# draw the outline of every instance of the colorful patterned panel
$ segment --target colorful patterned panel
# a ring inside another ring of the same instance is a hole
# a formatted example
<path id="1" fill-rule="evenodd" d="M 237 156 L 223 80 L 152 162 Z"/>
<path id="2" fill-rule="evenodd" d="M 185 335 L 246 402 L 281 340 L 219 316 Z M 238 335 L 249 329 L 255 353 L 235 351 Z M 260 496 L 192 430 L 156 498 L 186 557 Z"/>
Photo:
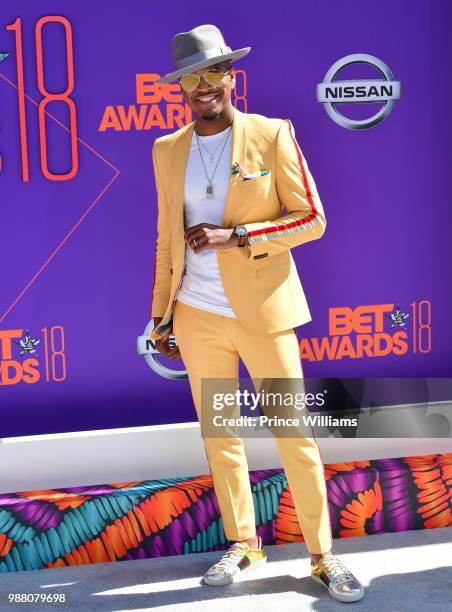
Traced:
<path id="1" fill-rule="evenodd" d="M 225 549 L 231 544 L 226 540 L 210 475 L 48 490 L 29 491 L 0 495 L 0 573 L 94 563 L 139 559 Z M 334 539 L 390 532 L 451 526 L 452 453 L 324 465 L 332 527 Z M 265 544 L 283 544 L 303 540 L 289 487 L 282 469 L 250 471 L 257 530 Z"/>

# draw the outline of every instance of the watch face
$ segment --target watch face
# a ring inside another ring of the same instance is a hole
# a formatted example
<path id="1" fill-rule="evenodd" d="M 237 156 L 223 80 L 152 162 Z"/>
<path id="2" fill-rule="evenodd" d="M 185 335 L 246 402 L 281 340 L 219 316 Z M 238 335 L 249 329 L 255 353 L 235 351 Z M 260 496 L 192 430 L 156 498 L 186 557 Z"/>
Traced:
<path id="1" fill-rule="evenodd" d="M 245 227 L 241 226 L 237 226 L 235 230 L 235 233 L 239 236 L 245 236 L 247 235 L 247 231 Z"/>

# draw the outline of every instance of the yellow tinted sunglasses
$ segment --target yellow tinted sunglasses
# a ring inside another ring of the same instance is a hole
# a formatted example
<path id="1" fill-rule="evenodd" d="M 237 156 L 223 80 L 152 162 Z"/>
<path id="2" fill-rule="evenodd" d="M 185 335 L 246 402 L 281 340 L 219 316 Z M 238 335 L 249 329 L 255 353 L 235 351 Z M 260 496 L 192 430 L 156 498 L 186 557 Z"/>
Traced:
<path id="1" fill-rule="evenodd" d="M 230 72 L 231 68 L 224 70 L 216 68 L 212 68 L 207 70 L 201 75 L 194 73 L 186 74 L 179 78 L 179 82 L 181 86 L 185 91 L 190 92 L 194 91 L 199 86 L 202 76 L 208 84 L 213 87 L 217 87 L 221 85 L 224 78 Z"/>

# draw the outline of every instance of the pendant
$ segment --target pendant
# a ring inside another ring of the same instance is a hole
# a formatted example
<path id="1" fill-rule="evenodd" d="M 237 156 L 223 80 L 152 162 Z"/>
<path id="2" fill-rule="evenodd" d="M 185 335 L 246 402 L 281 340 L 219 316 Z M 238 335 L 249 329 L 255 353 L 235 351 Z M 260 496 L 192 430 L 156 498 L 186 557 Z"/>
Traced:
<path id="1" fill-rule="evenodd" d="M 211 199 L 214 198 L 214 185 L 211 183 L 210 183 L 206 185 L 206 197 L 207 199 Z"/>

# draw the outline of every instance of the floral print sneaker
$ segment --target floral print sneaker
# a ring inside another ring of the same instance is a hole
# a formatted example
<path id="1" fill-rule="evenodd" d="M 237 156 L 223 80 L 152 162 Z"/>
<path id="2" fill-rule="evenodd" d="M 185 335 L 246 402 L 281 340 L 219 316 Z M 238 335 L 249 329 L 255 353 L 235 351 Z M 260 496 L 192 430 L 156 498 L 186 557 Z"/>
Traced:
<path id="1" fill-rule="evenodd" d="M 262 539 L 258 535 L 258 549 L 251 548 L 246 542 L 236 542 L 230 546 L 218 562 L 209 568 L 203 577 L 203 582 L 209 585 L 224 585 L 232 583 L 237 576 L 250 569 L 258 567 L 266 563 L 267 559 L 267 555 L 262 546 Z"/>
<path id="2" fill-rule="evenodd" d="M 311 563 L 311 578 L 316 582 L 326 587 L 333 598 L 343 602 L 352 602 L 360 600 L 364 595 L 364 588 L 357 578 L 350 572 L 339 558 L 332 554 L 328 554 L 315 564 Z"/>

